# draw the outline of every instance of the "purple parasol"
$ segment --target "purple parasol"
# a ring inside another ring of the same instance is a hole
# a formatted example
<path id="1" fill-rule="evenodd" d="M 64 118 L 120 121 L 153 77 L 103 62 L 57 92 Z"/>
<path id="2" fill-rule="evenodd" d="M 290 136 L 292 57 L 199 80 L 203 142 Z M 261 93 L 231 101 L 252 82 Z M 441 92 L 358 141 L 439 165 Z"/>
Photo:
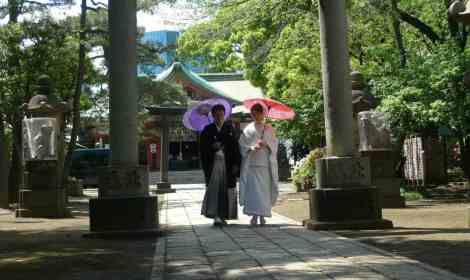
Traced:
<path id="1" fill-rule="evenodd" d="M 186 111 L 183 117 L 183 123 L 186 128 L 196 131 L 202 131 L 207 124 L 213 123 L 214 119 L 211 113 L 212 107 L 218 104 L 225 106 L 225 119 L 228 119 L 231 114 L 231 107 L 230 103 L 226 100 L 221 98 L 212 98 L 201 101 Z"/>

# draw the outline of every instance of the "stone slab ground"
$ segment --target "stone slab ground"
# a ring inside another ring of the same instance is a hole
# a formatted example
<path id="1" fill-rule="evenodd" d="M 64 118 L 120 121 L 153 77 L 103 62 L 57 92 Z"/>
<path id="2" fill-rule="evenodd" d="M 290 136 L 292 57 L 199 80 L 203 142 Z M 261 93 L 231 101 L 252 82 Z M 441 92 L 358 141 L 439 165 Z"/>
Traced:
<path id="1" fill-rule="evenodd" d="M 393 221 L 395 228 L 387 230 L 338 231 L 336 233 L 408 258 L 420 261 L 455 273 L 470 279 L 470 266 L 468 262 L 470 258 L 470 228 L 468 228 L 468 209 L 470 205 L 470 201 L 464 200 L 435 199 L 412 202 L 407 202 L 407 207 L 402 209 L 383 209 L 384 218 Z M 308 218 L 308 193 L 291 193 L 282 195 L 275 211 L 298 221 Z"/>
<path id="2" fill-rule="evenodd" d="M 72 200 L 73 212 L 76 218 L 55 220 L 47 219 L 15 219 L 10 212 L 0 211 L 0 279 L 37 279 L 41 280 L 70 279 L 84 280 L 113 279 L 143 280 L 204 279 L 464 279 L 453 274 L 430 266 L 418 261 L 388 253 L 384 251 L 332 233 L 308 231 L 293 220 L 276 214 L 268 221 L 269 225 L 264 227 L 250 227 L 247 218 L 240 213 L 240 219 L 223 228 L 214 228 L 209 220 L 199 215 L 204 185 L 175 185 L 177 193 L 167 194 L 160 217 L 166 233 L 163 237 L 143 239 L 86 239 L 81 237 L 88 229 L 87 198 Z M 88 190 L 87 195 L 96 196 Z"/>

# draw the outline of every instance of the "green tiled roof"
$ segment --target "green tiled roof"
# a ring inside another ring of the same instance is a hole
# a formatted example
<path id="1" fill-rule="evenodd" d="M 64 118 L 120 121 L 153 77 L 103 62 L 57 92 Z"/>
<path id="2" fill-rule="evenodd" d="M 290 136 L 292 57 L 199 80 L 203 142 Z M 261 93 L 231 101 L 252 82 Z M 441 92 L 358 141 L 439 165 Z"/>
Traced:
<path id="1" fill-rule="evenodd" d="M 184 67 L 184 65 L 179 62 L 175 62 L 166 70 L 159 74 L 156 78 L 157 80 L 162 81 L 167 80 L 171 80 L 175 78 L 175 76 L 179 76 L 204 89 L 210 92 L 216 96 L 227 99 L 227 100 L 236 104 L 241 104 L 243 101 L 220 90 L 211 85 L 211 84 L 202 78 L 197 74 Z"/>

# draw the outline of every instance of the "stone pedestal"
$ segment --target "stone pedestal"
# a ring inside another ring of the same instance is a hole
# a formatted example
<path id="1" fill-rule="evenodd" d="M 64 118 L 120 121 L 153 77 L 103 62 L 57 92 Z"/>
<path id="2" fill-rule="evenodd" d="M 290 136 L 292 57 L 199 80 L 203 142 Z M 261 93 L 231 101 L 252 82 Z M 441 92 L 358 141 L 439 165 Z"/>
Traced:
<path id="1" fill-rule="evenodd" d="M 15 212 L 16 217 L 50 218 L 62 218 L 71 217 L 70 210 L 67 206 L 67 193 L 65 189 L 53 189 L 49 190 L 45 189 L 39 190 L 23 189 L 19 191 L 19 199 L 20 207 Z"/>
<path id="2" fill-rule="evenodd" d="M 88 237 L 100 237 L 126 235 L 132 236 L 137 235 L 158 235 L 158 201 L 156 196 L 149 196 L 149 189 L 148 166 L 123 166 L 113 165 L 99 169 L 99 198 L 90 200 L 89 210 L 90 212 L 90 229 L 91 233 L 86 235 Z"/>
<path id="3" fill-rule="evenodd" d="M 373 187 L 358 187 L 346 189 L 310 189 L 310 219 L 304 221 L 304 225 L 308 228 L 314 230 L 330 230 L 353 229 L 378 229 L 393 228 L 392 222 L 382 218 L 381 209 L 379 203 L 379 196 L 377 188 Z"/>
<path id="4" fill-rule="evenodd" d="M 9 207 L 8 196 L 8 194 L 9 196 L 8 191 L 1 191 L 0 189 L 0 208 L 8 209 Z"/>
<path id="5" fill-rule="evenodd" d="M 393 152 L 389 150 L 384 150 L 382 151 L 362 151 L 361 155 L 369 158 L 371 169 L 371 185 L 377 187 L 379 191 L 379 197 L 382 208 L 401 208 L 405 207 L 405 199 L 401 196 L 400 191 L 401 179 L 396 177 L 395 177 L 393 156 Z"/>
<path id="6" fill-rule="evenodd" d="M 38 161 L 27 161 L 25 167 L 24 188 L 19 190 L 19 207 L 15 213 L 17 217 L 54 218 L 61 218 L 70 217 L 70 211 L 67 205 L 67 192 L 65 188 L 60 188 L 61 184 L 58 182 L 59 178 L 57 177 L 58 163 L 56 160 L 42 160 Z"/>
<path id="7" fill-rule="evenodd" d="M 157 185 L 157 189 L 155 191 L 156 194 L 159 194 L 172 193 L 176 192 L 176 190 L 171 188 L 171 183 L 167 182 L 158 182 Z"/>
<path id="8" fill-rule="evenodd" d="M 381 209 L 378 189 L 370 186 L 370 167 L 368 158 L 346 157 L 332 157 L 328 158 L 321 158 L 316 161 L 317 188 L 310 190 L 310 219 L 303 222 L 308 229 L 319 230 L 360 229 L 374 229 L 393 228 L 392 222 L 387 220 L 382 219 Z"/>
<path id="9" fill-rule="evenodd" d="M 110 0 L 108 11 L 110 42 L 110 84 L 110 135 L 111 163 L 109 167 L 99 170 L 99 198 L 90 201 L 90 233 L 84 236 L 91 237 L 125 236 L 154 235 L 158 234 L 158 208 L 157 197 L 149 196 L 148 166 L 138 166 L 137 116 L 136 59 L 136 38 L 137 32 L 136 21 L 136 0 L 121 1 L 115 0 Z"/>
<path id="10" fill-rule="evenodd" d="M 90 199 L 90 226 L 91 236 L 108 235 L 137 235 L 146 234 L 154 235 L 158 234 L 158 204 L 157 197 L 153 196 L 140 196 L 132 197 L 129 196 L 125 197 L 114 197 L 94 199 Z"/>

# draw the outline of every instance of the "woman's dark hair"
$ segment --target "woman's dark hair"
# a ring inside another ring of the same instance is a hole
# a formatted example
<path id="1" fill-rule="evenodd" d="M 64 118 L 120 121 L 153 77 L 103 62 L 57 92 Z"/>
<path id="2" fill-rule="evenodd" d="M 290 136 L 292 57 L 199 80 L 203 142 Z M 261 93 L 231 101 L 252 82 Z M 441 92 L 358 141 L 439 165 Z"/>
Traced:
<path id="1" fill-rule="evenodd" d="M 264 109 L 262 105 L 258 103 L 254 104 L 251 108 L 251 111 L 254 112 L 259 112 L 263 113 L 264 111 Z"/>
<path id="2" fill-rule="evenodd" d="M 216 111 L 222 110 L 225 114 L 225 107 L 221 104 L 217 104 L 215 105 L 211 108 L 211 112 L 213 116 L 214 115 Z"/>

